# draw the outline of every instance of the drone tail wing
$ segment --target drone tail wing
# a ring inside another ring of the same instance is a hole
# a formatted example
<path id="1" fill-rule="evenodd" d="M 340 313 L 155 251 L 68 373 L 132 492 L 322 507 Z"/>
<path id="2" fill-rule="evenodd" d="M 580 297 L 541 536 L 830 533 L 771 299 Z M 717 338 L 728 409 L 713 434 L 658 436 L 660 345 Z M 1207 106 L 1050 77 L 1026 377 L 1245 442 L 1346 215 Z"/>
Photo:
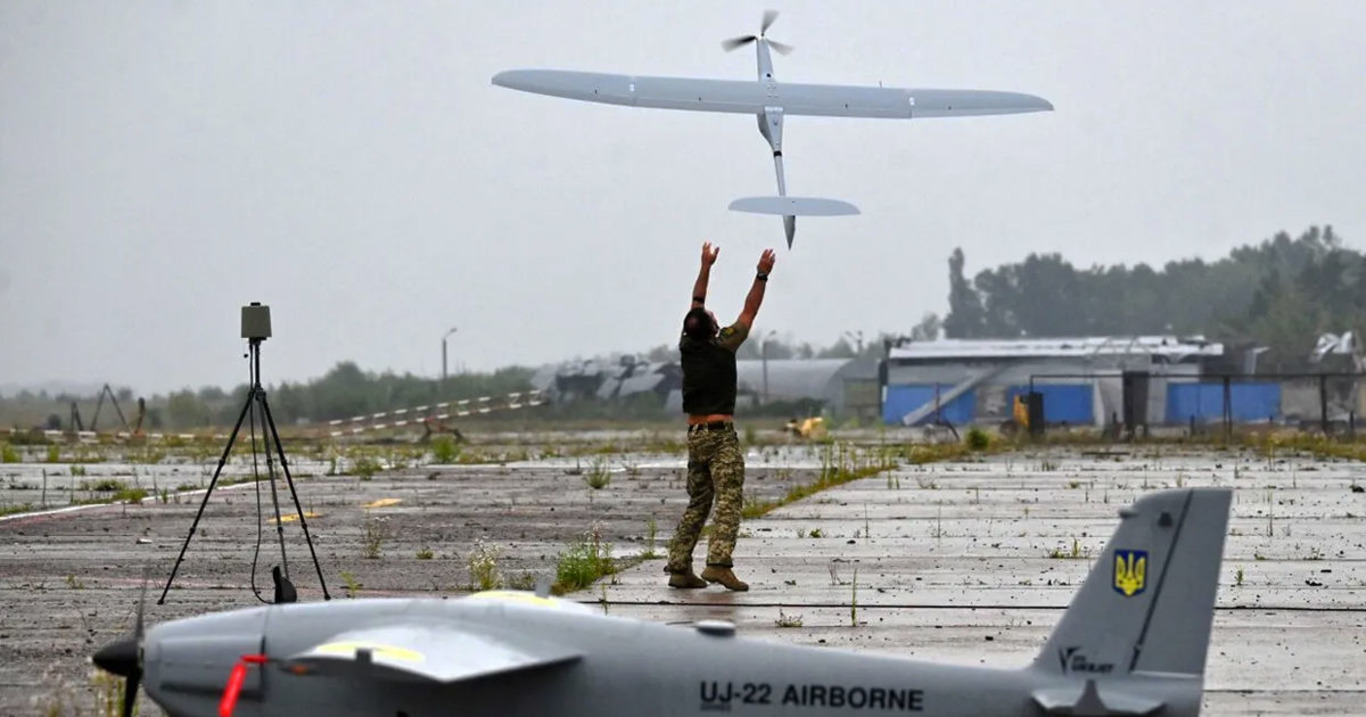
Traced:
<path id="1" fill-rule="evenodd" d="M 752 213 L 776 215 L 787 217 L 806 216 L 831 216 L 854 215 L 861 213 L 854 205 L 840 200 L 821 198 L 786 196 L 771 196 L 767 197 L 751 197 L 734 200 L 729 206 L 730 210 Z"/>
<path id="2" fill-rule="evenodd" d="M 729 209 L 736 211 L 782 216 L 788 248 L 791 248 L 795 234 L 795 221 L 797 216 L 838 216 L 859 214 L 859 210 L 854 205 L 840 200 L 821 198 L 785 196 L 770 196 L 768 197 L 751 197 L 738 199 L 729 204 Z"/>
<path id="3" fill-rule="evenodd" d="M 1099 678 L 1134 673 L 1197 676 L 1204 674 L 1232 493 L 1220 487 L 1157 492 L 1144 497 L 1120 512 L 1122 521 L 1033 665 L 1033 669 L 1058 674 Z"/>

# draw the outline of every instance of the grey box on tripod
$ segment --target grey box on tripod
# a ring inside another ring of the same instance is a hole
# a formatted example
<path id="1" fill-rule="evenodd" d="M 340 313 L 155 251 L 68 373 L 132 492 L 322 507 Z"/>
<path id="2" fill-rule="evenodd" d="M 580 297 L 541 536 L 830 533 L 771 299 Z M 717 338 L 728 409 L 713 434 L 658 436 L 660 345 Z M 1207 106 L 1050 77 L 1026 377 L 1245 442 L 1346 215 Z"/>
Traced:
<path id="1" fill-rule="evenodd" d="M 257 340 L 271 338 L 271 327 L 270 310 L 268 306 L 264 306 L 257 302 L 253 302 L 249 305 L 241 308 L 241 337 L 245 339 Z"/>

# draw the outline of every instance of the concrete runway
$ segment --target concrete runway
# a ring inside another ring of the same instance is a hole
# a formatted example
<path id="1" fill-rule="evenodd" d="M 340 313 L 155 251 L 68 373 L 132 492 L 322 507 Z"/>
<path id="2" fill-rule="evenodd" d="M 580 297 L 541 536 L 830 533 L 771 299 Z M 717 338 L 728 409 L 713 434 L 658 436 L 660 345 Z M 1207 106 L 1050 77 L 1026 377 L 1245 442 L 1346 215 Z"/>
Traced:
<path id="1" fill-rule="evenodd" d="M 1246 453 L 1140 448 L 1134 454 L 1081 457 L 1075 452 L 1031 456 L 995 456 L 975 464 L 949 463 L 903 469 L 832 489 L 744 524 L 736 556 L 737 574 L 752 585 L 749 593 L 729 593 L 717 585 L 701 592 L 668 589 L 656 563 L 636 567 L 605 590 L 610 613 L 667 622 L 719 619 L 734 621 L 744 636 L 997 667 L 1023 666 L 1033 659 L 1118 522 L 1117 511 L 1148 491 L 1181 486 L 1231 486 L 1236 489 L 1207 670 L 1205 715 L 1366 714 L 1366 495 L 1351 489 L 1366 483 L 1363 464 L 1295 459 L 1271 461 Z M 584 601 L 602 597 L 598 590 L 577 595 Z"/>
<path id="2" fill-rule="evenodd" d="M 996 666 L 1020 666 L 1032 659 L 1117 523 L 1116 511 L 1146 492 L 1179 485 L 1225 485 L 1237 488 L 1208 668 L 1206 714 L 1366 714 L 1366 630 L 1366 495 L 1352 490 L 1366 483 L 1366 465 L 1298 458 L 1269 461 L 1250 452 L 1180 451 L 1171 447 L 1142 447 L 1123 454 L 1052 452 L 904 468 L 834 488 L 745 523 L 737 551 L 738 572 L 753 585 L 749 593 L 668 590 L 660 559 L 649 560 L 573 597 L 616 614 L 670 622 L 717 618 L 735 621 L 743 634 L 768 639 Z M 657 520 L 656 550 L 662 553 L 684 503 L 682 456 L 617 455 L 600 458 L 613 472 L 609 486 L 591 491 L 570 459 L 473 466 L 416 466 L 379 472 L 370 480 L 326 475 L 323 464 L 301 461 L 295 467 L 302 502 L 333 598 L 410 594 L 456 596 L 470 589 L 469 559 L 480 541 L 498 551 L 503 577 L 553 575 L 557 552 L 595 523 L 620 557 L 646 549 L 647 518 Z M 252 484 L 216 490 L 165 606 L 154 604 L 196 510 L 200 493 L 0 522 L 0 715 L 42 713 L 56 695 L 73 707 L 92 702 L 88 653 L 129 629 L 143 565 L 152 566 L 148 618 L 152 623 L 210 610 L 259 604 L 247 589 L 258 523 Z M 747 493 L 768 500 L 811 478 L 819 462 L 806 450 L 751 451 Z M 204 467 L 168 462 L 154 466 L 92 465 L 82 480 L 109 477 L 173 487 L 204 482 Z M 290 564 L 303 601 L 322 598 L 298 526 L 286 525 Z M 10 464 L 0 470 L 9 502 L 36 502 L 44 465 Z M 275 532 L 267 523 L 257 582 L 268 590 L 269 566 L 279 561 Z M 362 557 L 368 527 L 380 519 L 388 526 L 379 558 Z M 48 500 L 65 504 L 58 475 L 49 475 Z M 160 713 L 144 698 L 141 715 Z"/>

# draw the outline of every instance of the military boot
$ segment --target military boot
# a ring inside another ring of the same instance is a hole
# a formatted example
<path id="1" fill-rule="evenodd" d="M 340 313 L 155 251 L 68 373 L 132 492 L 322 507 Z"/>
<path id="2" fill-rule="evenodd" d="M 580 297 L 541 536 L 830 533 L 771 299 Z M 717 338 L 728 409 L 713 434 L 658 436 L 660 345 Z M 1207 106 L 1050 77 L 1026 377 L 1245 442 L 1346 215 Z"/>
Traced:
<path id="1" fill-rule="evenodd" d="M 749 587 L 745 582 L 740 581 L 729 567 L 707 566 L 701 574 L 701 578 L 707 582 L 712 583 L 720 583 L 725 587 L 733 591 L 747 591 Z"/>
<path id="2" fill-rule="evenodd" d="M 693 573 L 691 569 L 686 572 L 671 573 L 668 583 L 669 586 L 674 588 L 691 589 L 704 588 L 709 585 L 708 581 L 704 580 Z"/>

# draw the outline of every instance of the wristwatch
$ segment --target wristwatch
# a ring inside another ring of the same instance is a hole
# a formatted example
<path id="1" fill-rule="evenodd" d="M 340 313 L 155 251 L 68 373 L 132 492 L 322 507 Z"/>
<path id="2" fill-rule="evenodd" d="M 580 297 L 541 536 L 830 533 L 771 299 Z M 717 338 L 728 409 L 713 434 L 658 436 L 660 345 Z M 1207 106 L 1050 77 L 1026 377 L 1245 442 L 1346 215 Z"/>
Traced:
<path id="1" fill-rule="evenodd" d="M 768 275 L 767 273 L 760 272 L 756 274 L 756 280 L 761 281 L 767 281 Z"/>

